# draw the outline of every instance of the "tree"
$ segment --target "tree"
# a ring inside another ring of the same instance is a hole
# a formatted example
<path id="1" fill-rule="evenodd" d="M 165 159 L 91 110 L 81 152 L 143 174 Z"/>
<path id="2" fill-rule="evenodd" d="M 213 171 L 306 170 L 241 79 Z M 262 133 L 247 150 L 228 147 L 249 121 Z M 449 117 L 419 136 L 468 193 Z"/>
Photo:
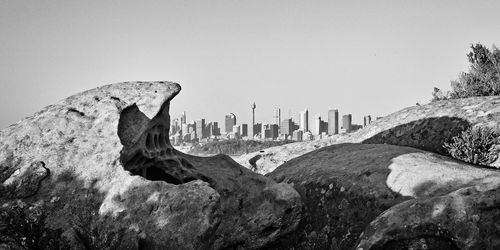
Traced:
<path id="1" fill-rule="evenodd" d="M 475 45 L 471 45 L 471 51 L 467 55 L 470 65 L 469 72 L 462 72 L 456 81 L 452 81 L 451 84 L 452 89 L 448 94 L 443 94 L 439 89 L 435 88 L 433 95 L 433 101 L 447 99 L 451 99 L 464 98 L 478 96 L 485 96 L 500 95 L 500 51 L 494 45 L 491 50 L 481 44 L 477 44 Z"/>

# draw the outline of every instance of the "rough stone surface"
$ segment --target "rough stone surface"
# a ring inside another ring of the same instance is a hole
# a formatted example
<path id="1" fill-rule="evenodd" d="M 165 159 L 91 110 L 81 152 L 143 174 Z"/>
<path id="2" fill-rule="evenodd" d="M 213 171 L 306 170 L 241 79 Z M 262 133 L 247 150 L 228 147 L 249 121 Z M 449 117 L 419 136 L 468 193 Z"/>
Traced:
<path id="1" fill-rule="evenodd" d="M 283 239 L 275 248 L 288 249 L 292 246 L 297 246 L 296 249 L 351 249 L 355 247 L 359 236 L 370 222 L 387 209 L 409 199 L 439 196 L 467 186 L 489 186 L 500 182 L 500 171 L 478 168 L 443 156 L 409 147 L 379 144 L 339 144 L 322 148 L 286 162 L 268 175 L 277 181 L 292 184 L 302 197 L 304 208 L 303 218 L 297 230 L 287 238 Z"/>
<path id="2" fill-rule="evenodd" d="M 24 202 L 48 205 L 54 209 L 48 211 L 47 223 L 50 227 L 61 228 L 77 249 L 82 240 L 75 233 L 73 219 L 79 217 L 81 212 L 89 210 L 89 214 L 97 214 L 96 225 L 100 228 L 112 226 L 114 232 L 125 233 L 120 248 L 162 249 L 216 249 L 241 247 L 250 249 L 264 246 L 293 229 L 300 219 L 300 198 L 296 191 L 288 185 L 277 184 L 271 180 L 253 173 L 225 156 L 202 158 L 189 156 L 172 149 L 168 141 L 168 136 L 169 119 L 168 112 L 169 102 L 180 90 L 179 84 L 168 82 L 128 82 L 104 86 L 72 96 L 0 131 L 0 201 L 3 208 L 16 203 L 15 198 L 22 198 Z"/>
<path id="3" fill-rule="evenodd" d="M 372 122 L 369 126 L 352 133 L 334 136 L 320 140 L 294 143 L 262 150 L 265 152 L 257 152 L 235 157 L 236 161 L 248 168 L 253 167 L 248 161 L 258 155 L 262 155 L 254 164 L 258 172 L 264 174 L 271 172 L 280 165 L 291 159 L 325 146 L 341 143 L 360 143 L 358 142 L 381 144 L 389 144 L 413 147 L 439 153 L 444 153 L 442 146 L 444 141 L 470 126 L 486 126 L 500 131 L 500 126 L 498 122 L 500 118 L 500 96 L 491 96 L 489 97 L 478 97 L 434 102 L 425 105 L 408 107 Z M 499 158 L 492 166 L 500 167 L 500 159 Z"/>
<path id="4" fill-rule="evenodd" d="M 466 187 L 442 196 L 411 200 L 397 205 L 384 212 L 372 222 L 361 236 L 357 249 L 361 250 L 370 249 L 374 250 L 379 249 L 466 249 L 500 249 L 499 221 L 500 217 L 500 189 L 497 181 L 494 188 L 490 185 L 482 185 Z"/>

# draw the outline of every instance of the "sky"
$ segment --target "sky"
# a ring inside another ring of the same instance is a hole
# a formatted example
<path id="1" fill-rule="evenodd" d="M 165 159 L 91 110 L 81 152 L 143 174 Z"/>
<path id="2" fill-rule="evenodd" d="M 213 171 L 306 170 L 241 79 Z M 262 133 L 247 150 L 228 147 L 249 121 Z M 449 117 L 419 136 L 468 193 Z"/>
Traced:
<path id="1" fill-rule="evenodd" d="M 354 123 L 362 124 L 363 115 L 383 116 L 404 108 L 429 101 L 434 86 L 446 90 L 450 88 L 450 80 L 456 79 L 459 73 L 468 69 L 467 54 L 472 43 L 481 43 L 489 47 L 500 42 L 500 1 L 404 1 L 320 1 L 276 0 L 146 1 L 0 0 L 0 130 L 47 106 L 76 93 L 107 84 L 125 81 L 167 80 L 180 83 L 183 91 L 171 102 L 171 115 L 173 119 L 186 110 L 188 121 L 204 118 L 209 122 L 216 121 L 222 126 L 225 114 L 236 113 L 238 123 L 251 123 L 251 103 L 256 102 L 256 120 L 263 123 L 272 122 L 273 108 L 280 107 L 283 119 L 292 116 L 297 122 L 299 112 L 308 108 L 310 121 L 318 113 L 326 120 L 328 108 L 339 108 L 340 115 L 352 113 Z"/>

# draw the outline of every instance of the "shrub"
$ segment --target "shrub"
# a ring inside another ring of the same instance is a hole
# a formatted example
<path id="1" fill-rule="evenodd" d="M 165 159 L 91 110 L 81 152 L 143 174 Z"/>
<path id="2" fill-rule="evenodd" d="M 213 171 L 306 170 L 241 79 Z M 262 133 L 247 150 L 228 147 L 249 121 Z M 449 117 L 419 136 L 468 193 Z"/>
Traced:
<path id="1" fill-rule="evenodd" d="M 450 142 L 446 142 L 443 146 L 452 157 L 459 160 L 478 165 L 488 166 L 498 158 L 498 151 L 495 146 L 499 141 L 499 134 L 493 130 L 487 127 L 473 127 L 461 132 L 462 133 L 452 138 Z"/>
<path id="2" fill-rule="evenodd" d="M 67 241 L 62 236 L 62 230 L 55 230 L 46 226 L 45 222 L 47 215 L 47 208 L 43 205 L 29 205 L 20 203 L 7 207 L 2 207 L 0 210 L 0 246 L 3 244 L 20 249 L 67 249 L 69 246 Z"/>

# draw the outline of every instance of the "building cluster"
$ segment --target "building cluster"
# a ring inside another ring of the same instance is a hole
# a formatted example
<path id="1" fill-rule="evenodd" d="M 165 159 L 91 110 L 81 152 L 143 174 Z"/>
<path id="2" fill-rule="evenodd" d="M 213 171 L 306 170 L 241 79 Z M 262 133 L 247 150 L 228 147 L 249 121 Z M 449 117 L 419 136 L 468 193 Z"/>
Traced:
<path id="1" fill-rule="evenodd" d="M 170 126 L 170 140 L 174 145 L 178 145 L 184 142 L 188 142 L 208 140 L 210 138 L 216 138 L 221 135 L 221 132 L 217 122 L 212 122 L 206 123 L 205 119 L 201 119 L 197 120 L 187 123 L 186 116 L 186 112 L 182 112 L 180 116 L 172 120 Z"/>
<path id="2" fill-rule="evenodd" d="M 179 117 L 172 120 L 171 124 L 170 133 L 171 140 L 174 145 L 178 145 L 185 142 L 206 142 L 214 140 L 235 139 L 277 140 L 293 140 L 297 141 L 321 139 L 333 135 L 352 132 L 370 124 L 372 120 L 370 115 L 365 116 L 363 125 L 352 124 L 352 114 L 346 114 L 342 116 L 342 121 L 340 121 L 339 112 L 336 108 L 328 110 L 328 116 L 326 120 L 322 120 L 322 118 L 319 114 L 313 117 L 312 128 L 309 125 L 309 112 L 307 108 L 299 113 L 299 119 L 297 123 L 291 118 L 282 119 L 281 111 L 278 107 L 273 110 L 273 115 L 271 124 L 255 122 L 255 112 L 256 106 L 254 102 L 251 106 L 252 112 L 252 124 L 237 124 L 236 114 L 230 113 L 224 116 L 224 129 L 222 134 L 217 122 L 206 123 L 205 119 L 200 119 L 187 123 L 185 111 Z"/>

